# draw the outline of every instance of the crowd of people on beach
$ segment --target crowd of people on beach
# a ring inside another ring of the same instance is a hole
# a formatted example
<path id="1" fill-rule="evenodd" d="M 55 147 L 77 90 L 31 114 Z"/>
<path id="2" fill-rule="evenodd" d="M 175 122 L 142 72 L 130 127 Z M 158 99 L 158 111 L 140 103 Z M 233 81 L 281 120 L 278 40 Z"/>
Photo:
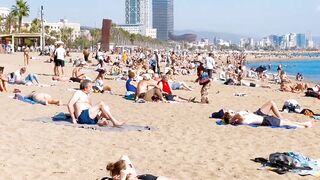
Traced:
<path id="1" fill-rule="evenodd" d="M 69 53 L 64 47 L 64 43 L 58 43 L 56 48 L 52 51 L 48 62 L 53 64 L 52 81 L 79 83 L 79 87 L 67 103 L 63 103 L 59 98 L 53 98 L 50 94 L 34 91 L 25 97 L 21 97 L 19 88 L 13 90 L 16 99 L 27 98 L 44 105 L 51 105 L 66 106 L 71 117 L 71 122 L 75 124 L 83 124 L 107 126 L 111 123 L 113 127 L 122 127 L 125 122 L 119 120 L 112 114 L 108 105 L 102 101 L 95 104 L 90 100 L 90 93 L 106 93 L 113 94 L 112 87 L 104 83 L 106 79 L 123 81 L 124 99 L 138 103 L 152 102 L 157 103 L 195 103 L 210 104 L 209 91 L 214 86 L 214 82 L 220 81 L 227 85 L 260 88 L 271 88 L 270 83 L 279 84 L 279 91 L 299 93 L 312 91 L 319 94 L 320 86 L 311 87 L 307 84 L 302 82 L 303 74 L 297 74 L 296 81 L 289 79 L 281 65 L 277 69 L 277 74 L 268 75 L 266 67 L 261 67 L 248 69 L 247 65 L 246 54 L 242 53 L 232 53 L 223 58 L 213 52 L 207 53 L 193 53 L 186 51 L 170 51 L 154 49 L 144 49 L 140 48 L 124 50 L 120 52 L 112 51 L 107 53 L 99 49 L 95 52 L 90 52 L 88 48 L 84 48 L 82 58 L 67 60 Z M 242 111 L 236 112 L 226 112 L 223 116 L 224 122 L 228 124 L 253 124 L 265 126 L 280 126 L 287 125 L 304 128 L 312 127 L 312 122 L 300 123 L 284 119 L 273 100 L 262 106 L 255 114 Z M 28 66 L 30 66 L 30 47 L 26 46 L 24 50 L 24 67 L 8 74 L 4 73 L 5 67 L 0 67 L 0 92 L 11 92 L 10 87 L 18 88 L 16 85 L 37 86 L 41 85 L 39 77 L 36 73 L 27 73 Z M 107 170 L 110 171 L 113 179 L 167 179 L 150 175 L 138 176 L 131 162 L 126 157 L 115 163 L 108 165 Z M 176 77 L 183 76 L 195 77 L 194 82 L 201 86 L 200 101 L 196 101 L 196 97 L 183 97 L 175 95 L 176 90 L 194 91 L 193 87 L 182 81 L 178 81 Z M 64 69 L 72 66 L 72 75 L 67 76 Z M 90 80 L 87 69 L 96 74 L 96 78 Z M 270 110 L 274 115 L 269 116 Z"/>

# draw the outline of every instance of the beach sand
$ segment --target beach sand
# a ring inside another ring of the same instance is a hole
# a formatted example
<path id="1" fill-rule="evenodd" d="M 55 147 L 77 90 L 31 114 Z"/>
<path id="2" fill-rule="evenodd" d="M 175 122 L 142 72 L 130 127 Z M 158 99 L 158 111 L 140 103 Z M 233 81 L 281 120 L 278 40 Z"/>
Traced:
<path id="1" fill-rule="evenodd" d="M 305 97 L 301 94 L 283 93 L 278 91 L 278 86 L 272 85 L 272 89 L 268 89 L 225 86 L 218 82 L 212 84 L 209 97 L 211 104 L 207 105 L 187 103 L 172 104 L 152 103 L 138 104 L 124 100 L 121 96 L 106 94 L 92 94 L 93 102 L 103 101 L 109 105 L 115 117 L 130 124 L 147 125 L 155 127 L 159 130 L 153 131 L 120 133 L 110 132 L 105 132 L 27 121 L 41 117 L 50 117 L 59 112 L 68 112 L 66 107 L 31 105 L 9 98 L 14 88 L 22 89 L 22 94 L 27 94 L 33 90 L 50 93 L 54 97 L 62 99 L 65 104 L 74 93 L 66 90 L 70 88 L 77 88 L 79 84 L 58 82 L 54 87 L 43 87 L 9 86 L 11 93 L 0 93 L 1 106 L 0 111 L 0 155 L 0 179 L 100 179 L 107 176 L 105 169 L 106 163 L 117 161 L 121 155 L 128 155 L 139 173 L 151 173 L 157 175 L 161 175 L 180 180 L 237 179 L 306 179 L 297 175 L 290 173 L 281 176 L 267 170 L 256 170 L 262 166 L 249 160 L 258 157 L 268 157 L 269 153 L 289 151 L 296 151 L 313 158 L 320 158 L 318 134 L 320 136 L 320 128 L 319 123 L 315 123 L 313 128 L 292 130 L 279 129 L 221 126 L 217 126 L 214 119 L 209 119 L 210 114 L 223 108 L 254 111 L 268 100 L 274 100 L 280 108 L 286 99 L 296 99 L 303 108 L 309 108 L 320 113 L 319 99 Z M 0 54 L 0 66 L 5 66 L 5 72 L 8 73 L 16 70 L 23 65 L 22 53 L 13 55 L 6 55 Z M 43 62 L 47 57 L 39 60 L 32 60 L 27 72 L 42 74 L 53 74 L 53 64 Z M 191 92 L 185 91 L 174 91 L 175 94 L 185 97 L 196 97 L 200 99 L 200 86 L 192 82 L 196 78 L 193 76 L 183 76 L 178 79 L 185 81 L 195 89 Z M 105 83 L 113 87 L 115 94 L 125 94 L 124 81 L 112 81 L 106 80 Z M 284 114 L 286 117 L 300 121 L 308 121 L 307 117 L 295 114 Z M 52 85 L 51 76 L 41 75 L 40 82 Z M 239 92 L 248 93 L 247 97 L 236 97 L 232 95 Z M 67 76 L 71 75 L 72 64 L 67 64 Z M 315 179 L 308 176 L 307 179 Z"/>

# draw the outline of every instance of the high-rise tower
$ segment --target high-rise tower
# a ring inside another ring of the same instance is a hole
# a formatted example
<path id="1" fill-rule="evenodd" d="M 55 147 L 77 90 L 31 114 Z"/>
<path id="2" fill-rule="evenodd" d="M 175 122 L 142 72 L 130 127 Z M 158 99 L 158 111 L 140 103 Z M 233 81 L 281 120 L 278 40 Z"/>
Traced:
<path id="1" fill-rule="evenodd" d="M 157 38 L 163 40 L 168 40 L 169 38 L 169 34 L 174 32 L 174 15 L 173 10 L 174 12 L 174 4 L 173 0 L 153 0 L 152 4 L 153 22 L 153 28 L 156 28 L 157 30 Z"/>
<path id="2" fill-rule="evenodd" d="M 125 5 L 125 20 L 126 24 L 135 25 L 142 25 L 146 27 L 150 28 L 152 27 L 151 22 L 151 14 L 152 16 L 150 0 L 126 0 Z"/>

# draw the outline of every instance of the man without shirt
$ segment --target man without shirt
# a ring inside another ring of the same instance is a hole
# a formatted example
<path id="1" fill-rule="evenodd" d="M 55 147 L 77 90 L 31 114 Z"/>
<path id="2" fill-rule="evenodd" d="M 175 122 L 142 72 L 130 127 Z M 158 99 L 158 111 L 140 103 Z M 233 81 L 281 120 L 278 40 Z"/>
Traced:
<path id="1" fill-rule="evenodd" d="M 140 81 L 137 86 L 137 90 L 136 99 L 143 99 L 146 101 L 151 102 L 153 101 L 153 97 L 156 96 L 162 101 L 165 101 L 162 94 L 161 90 L 157 84 L 158 82 L 154 80 L 146 76 L 148 75 L 143 75 L 143 80 Z"/>
<path id="2" fill-rule="evenodd" d="M 227 112 L 225 113 L 223 118 L 226 124 L 231 124 L 235 125 L 239 124 L 250 125 L 271 126 L 277 127 L 284 126 L 291 126 L 299 128 L 310 128 L 312 127 L 312 123 L 311 121 L 303 123 L 291 121 L 291 120 L 284 119 L 280 113 L 277 106 L 276 105 L 273 101 L 269 101 L 260 108 L 254 113 L 250 113 L 245 111 L 241 111 L 236 113 L 232 115 L 231 113 Z M 269 115 L 270 111 L 272 111 L 274 115 Z"/>
<path id="3" fill-rule="evenodd" d="M 113 126 L 117 127 L 123 125 L 124 123 L 117 120 L 113 117 L 110 111 L 110 108 L 102 102 L 99 103 L 95 105 L 92 105 L 92 103 L 89 97 L 90 92 L 91 94 L 92 88 L 92 82 L 89 80 L 83 80 L 80 85 L 80 90 L 75 92 L 73 96 L 70 100 L 68 104 L 68 109 L 74 124 L 92 124 L 107 125 L 106 121 L 105 121 L 98 123 L 99 119 L 101 119 L 110 120 L 113 124 Z"/>

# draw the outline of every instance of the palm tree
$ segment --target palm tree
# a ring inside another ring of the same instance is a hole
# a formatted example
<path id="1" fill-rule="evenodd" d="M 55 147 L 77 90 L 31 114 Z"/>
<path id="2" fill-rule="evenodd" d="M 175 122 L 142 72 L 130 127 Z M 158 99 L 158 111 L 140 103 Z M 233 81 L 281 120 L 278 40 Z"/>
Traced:
<path id="1" fill-rule="evenodd" d="M 62 39 L 63 43 L 64 41 L 67 47 L 71 47 L 72 43 L 72 37 L 73 29 L 71 28 L 64 27 L 60 29 L 61 41 Z"/>
<path id="2" fill-rule="evenodd" d="M 29 15 L 30 10 L 29 6 L 26 1 L 22 0 L 17 0 L 15 5 L 12 6 L 12 11 L 10 12 L 14 13 L 12 14 L 18 18 L 18 31 L 20 34 L 21 30 L 21 26 L 23 17 L 28 17 Z"/>
<path id="3" fill-rule="evenodd" d="M 5 32 L 7 33 L 11 33 L 12 29 L 13 26 L 15 29 L 17 21 L 17 20 L 15 16 L 14 17 L 13 13 L 9 13 L 6 17 L 5 20 L 6 18 L 5 25 Z"/>
<path id="4" fill-rule="evenodd" d="M 37 18 L 33 20 L 31 24 L 31 27 L 30 32 L 33 33 L 39 33 L 41 30 L 41 20 Z"/>

